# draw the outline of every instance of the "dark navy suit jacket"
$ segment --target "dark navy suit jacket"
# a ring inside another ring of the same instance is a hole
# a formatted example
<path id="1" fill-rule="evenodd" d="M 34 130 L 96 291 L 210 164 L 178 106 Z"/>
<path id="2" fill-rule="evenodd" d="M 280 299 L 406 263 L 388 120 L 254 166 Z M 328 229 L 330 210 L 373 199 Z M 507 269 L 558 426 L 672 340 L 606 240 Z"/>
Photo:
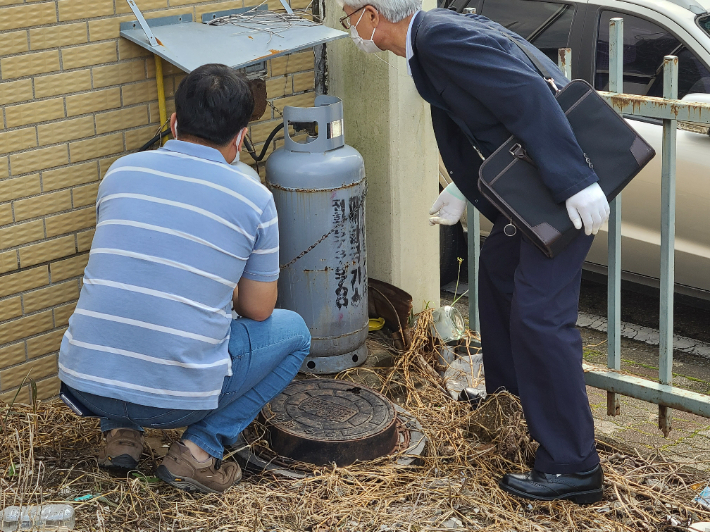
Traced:
<path id="1" fill-rule="evenodd" d="M 589 167 L 569 125 L 549 87 L 527 57 L 504 33 L 508 34 L 524 45 L 546 66 L 560 89 L 568 83 L 555 64 L 521 37 L 483 16 L 459 14 L 443 8 L 416 14 L 411 33 L 413 56 L 410 61 L 412 76 L 419 94 L 430 104 L 436 140 L 445 165 L 452 179 L 461 191 L 487 218 L 494 220 L 499 212 L 477 191 L 478 173 L 482 161 L 473 148 L 470 138 L 474 138 L 484 157 L 489 156 L 513 134 L 519 139 L 539 168 L 542 179 L 557 201 L 562 202 L 599 179 Z"/>

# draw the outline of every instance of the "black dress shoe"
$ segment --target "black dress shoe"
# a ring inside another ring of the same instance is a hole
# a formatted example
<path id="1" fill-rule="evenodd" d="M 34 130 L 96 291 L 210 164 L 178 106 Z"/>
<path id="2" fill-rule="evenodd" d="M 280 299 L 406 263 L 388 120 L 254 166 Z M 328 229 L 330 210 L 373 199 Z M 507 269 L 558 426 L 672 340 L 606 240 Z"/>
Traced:
<path id="1" fill-rule="evenodd" d="M 499 482 L 499 487 L 509 493 L 528 499 L 547 501 L 566 499 L 581 505 L 595 503 L 602 499 L 603 491 L 603 470 L 598 464 L 595 468 L 585 472 L 566 474 L 549 474 L 533 470 L 523 474 L 506 474 Z"/>

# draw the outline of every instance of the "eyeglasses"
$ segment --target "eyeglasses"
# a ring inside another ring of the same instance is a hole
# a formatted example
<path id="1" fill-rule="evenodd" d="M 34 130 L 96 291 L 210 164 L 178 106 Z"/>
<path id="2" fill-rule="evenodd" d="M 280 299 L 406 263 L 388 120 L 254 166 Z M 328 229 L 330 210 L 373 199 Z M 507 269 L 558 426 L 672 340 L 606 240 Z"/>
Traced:
<path id="1" fill-rule="evenodd" d="M 346 15 L 340 18 L 339 21 L 342 26 L 345 30 L 349 30 L 351 25 L 350 18 L 350 17 L 368 6 L 370 4 L 365 4 L 360 8 L 354 11 L 348 15 Z"/>

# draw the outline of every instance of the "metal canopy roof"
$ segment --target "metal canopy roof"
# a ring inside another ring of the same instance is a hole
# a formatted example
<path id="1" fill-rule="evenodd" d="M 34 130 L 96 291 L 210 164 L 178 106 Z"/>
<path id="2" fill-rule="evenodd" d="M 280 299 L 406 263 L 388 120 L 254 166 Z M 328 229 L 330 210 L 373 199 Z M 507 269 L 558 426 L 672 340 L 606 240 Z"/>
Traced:
<path id="1" fill-rule="evenodd" d="M 240 21 L 239 26 L 229 25 L 211 25 L 193 22 L 191 15 L 173 16 L 140 21 L 143 17 L 138 10 L 136 14 L 139 20 L 120 23 L 120 35 L 161 57 L 184 71 L 189 72 L 205 64 L 212 63 L 220 63 L 238 69 L 279 56 L 292 53 L 347 36 L 347 33 L 320 25 L 298 25 L 280 30 L 276 33 L 265 31 L 263 24 Z M 212 20 L 218 17 L 248 11 L 249 7 L 240 9 L 206 14 L 202 17 L 203 21 Z M 152 46 L 146 33 L 141 26 L 141 22 L 146 22 L 156 41 L 156 46 Z"/>

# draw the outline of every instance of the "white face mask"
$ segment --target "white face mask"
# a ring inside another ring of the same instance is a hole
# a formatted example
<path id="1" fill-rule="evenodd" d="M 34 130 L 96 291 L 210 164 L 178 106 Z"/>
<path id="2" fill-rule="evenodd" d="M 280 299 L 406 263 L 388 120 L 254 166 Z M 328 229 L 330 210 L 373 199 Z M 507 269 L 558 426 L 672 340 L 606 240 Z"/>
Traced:
<path id="1" fill-rule="evenodd" d="M 235 164 L 239 162 L 240 152 L 239 147 L 243 134 L 244 134 L 244 130 L 242 130 L 237 137 L 236 140 L 235 144 L 236 148 L 236 155 L 234 159 L 232 160 L 230 164 Z"/>
<path id="2" fill-rule="evenodd" d="M 366 53 L 370 53 L 381 52 L 382 50 L 374 43 L 373 39 L 376 29 L 375 27 L 369 40 L 366 40 L 361 37 L 356 29 L 363 16 L 365 12 L 364 10 L 360 16 L 356 24 L 350 27 L 350 34 L 351 38 L 356 46 L 362 51 Z"/>

